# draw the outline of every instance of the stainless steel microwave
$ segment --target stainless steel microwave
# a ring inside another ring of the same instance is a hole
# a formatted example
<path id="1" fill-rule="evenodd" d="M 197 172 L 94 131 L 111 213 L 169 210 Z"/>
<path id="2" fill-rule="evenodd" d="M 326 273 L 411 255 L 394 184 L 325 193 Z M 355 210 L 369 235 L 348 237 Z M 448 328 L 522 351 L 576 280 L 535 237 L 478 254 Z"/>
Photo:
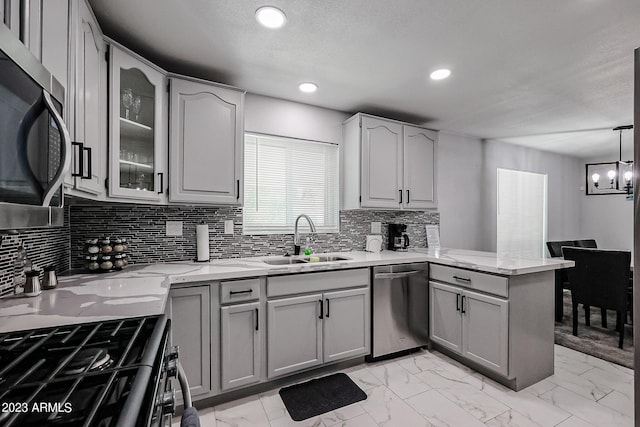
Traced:
<path id="1" fill-rule="evenodd" d="M 16 229 L 49 226 L 61 226 L 63 222 L 63 182 L 71 161 L 71 140 L 62 118 L 64 95 L 64 88 L 39 62 L 31 53 L 4 25 L 0 25 L 0 229 Z"/>

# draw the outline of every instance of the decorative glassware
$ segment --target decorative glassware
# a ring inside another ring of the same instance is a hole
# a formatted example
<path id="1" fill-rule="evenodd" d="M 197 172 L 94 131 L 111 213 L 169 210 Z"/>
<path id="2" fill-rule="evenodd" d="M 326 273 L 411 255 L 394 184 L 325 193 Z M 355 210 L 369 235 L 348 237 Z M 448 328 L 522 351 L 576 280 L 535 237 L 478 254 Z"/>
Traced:
<path id="1" fill-rule="evenodd" d="M 139 121 L 139 116 L 141 109 L 141 97 L 139 96 L 134 96 L 133 99 L 133 109 L 135 116 L 135 121 Z"/>
<path id="2" fill-rule="evenodd" d="M 123 89 L 122 98 L 122 103 L 125 110 L 125 119 L 129 120 L 129 109 L 132 107 L 133 103 L 133 96 L 132 89 L 126 88 L 128 89 Z"/>

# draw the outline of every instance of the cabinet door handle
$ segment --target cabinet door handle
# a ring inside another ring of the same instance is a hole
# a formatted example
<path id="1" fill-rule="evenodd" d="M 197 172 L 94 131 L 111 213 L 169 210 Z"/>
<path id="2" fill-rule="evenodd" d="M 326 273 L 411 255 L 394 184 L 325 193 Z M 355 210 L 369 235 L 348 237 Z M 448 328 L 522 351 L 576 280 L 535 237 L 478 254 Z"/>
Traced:
<path id="1" fill-rule="evenodd" d="M 460 299 L 460 294 L 456 294 L 456 311 L 460 311 L 460 305 L 459 307 Z"/>
<path id="2" fill-rule="evenodd" d="M 255 330 L 258 331 L 259 329 L 259 310 L 257 307 L 255 310 Z"/>
<path id="3" fill-rule="evenodd" d="M 324 315 L 323 316 L 324 307 L 323 300 L 318 300 L 318 301 L 320 305 L 320 312 L 319 319 L 323 319 Z"/>
<path id="4" fill-rule="evenodd" d="M 453 279 L 460 281 L 462 281 L 466 282 L 471 283 L 471 279 L 469 278 L 467 278 L 456 276 L 454 274 Z"/>
<path id="5" fill-rule="evenodd" d="M 409 190 L 406 190 L 406 203 L 409 204 L 410 202 L 410 195 Z"/>
<path id="6" fill-rule="evenodd" d="M 82 151 L 86 151 L 87 153 L 87 173 L 86 175 L 82 174 L 81 179 L 91 179 L 92 177 L 92 148 L 90 147 L 82 147 Z M 81 155 L 81 159 L 85 156 Z"/>
<path id="7" fill-rule="evenodd" d="M 73 171 L 72 170 L 71 176 L 74 177 L 78 177 L 83 178 L 84 161 L 83 150 L 83 143 L 74 141 L 75 142 L 71 142 L 72 146 L 77 146 L 79 147 L 78 152 L 78 168 L 79 172 Z M 75 161 L 74 163 L 74 168 L 75 166 Z"/>
<path id="8" fill-rule="evenodd" d="M 164 173 L 157 173 L 160 179 L 160 182 L 159 191 L 157 191 L 157 194 L 163 194 L 164 190 L 163 188 L 164 186 L 164 181 L 163 179 Z"/>
<path id="9" fill-rule="evenodd" d="M 465 308 L 465 297 L 463 294 L 461 301 L 461 313 L 464 314 L 466 313 Z"/>
<path id="10" fill-rule="evenodd" d="M 235 291 L 229 291 L 230 296 L 231 295 L 242 294 L 248 293 L 252 293 L 252 289 L 247 289 L 249 290 Z"/>
<path id="11" fill-rule="evenodd" d="M 240 182 L 239 178 L 236 182 L 236 199 L 239 199 L 240 193 Z"/>
<path id="12" fill-rule="evenodd" d="M 329 318 L 330 312 L 330 300 L 328 299 L 326 299 L 327 306 L 326 309 L 326 317 Z"/>
<path id="13" fill-rule="evenodd" d="M 399 191 L 400 198 L 399 203 L 402 204 L 403 200 L 403 192 L 404 191 L 400 190 Z"/>

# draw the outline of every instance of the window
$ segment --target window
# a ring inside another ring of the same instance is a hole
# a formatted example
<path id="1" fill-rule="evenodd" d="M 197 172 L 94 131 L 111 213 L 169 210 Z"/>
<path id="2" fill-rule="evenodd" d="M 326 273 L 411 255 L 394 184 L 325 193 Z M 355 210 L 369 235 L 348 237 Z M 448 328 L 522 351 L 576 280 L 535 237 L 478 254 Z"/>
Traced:
<path id="1" fill-rule="evenodd" d="M 545 243 L 547 235 L 547 175 L 529 172 L 525 172 L 498 168 L 497 175 L 497 252 L 501 255 L 510 255 L 515 257 L 534 258 L 545 258 Z"/>
<path id="2" fill-rule="evenodd" d="M 312 141 L 246 133 L 245 144 L 243 230 L 244 234 L 276 234 L 293 233 L 295 218 L 302 213 L 307 214 L 313 221 L 318 232 L 337 232 L 339 227 L 339 194 L 338 145 Z M 301 229 L 308 229 L 305 221 L 300 221 Z"/>

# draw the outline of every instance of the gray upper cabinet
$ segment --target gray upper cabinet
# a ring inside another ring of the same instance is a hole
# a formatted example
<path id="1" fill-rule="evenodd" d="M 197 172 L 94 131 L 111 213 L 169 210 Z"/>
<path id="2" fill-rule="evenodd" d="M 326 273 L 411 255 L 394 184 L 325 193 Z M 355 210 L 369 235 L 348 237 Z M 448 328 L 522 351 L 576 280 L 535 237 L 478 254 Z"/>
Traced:
<path id="1" fill-rule="evenodd" d="M 269 379 L 322 364 L 322 329 L 321 306 L 323 302 L 321 293 L 312 295 L 300 296 L 267 301 L 268 331 L 267 347 L 268 354 L 267 358 L 268 370 L 267 375 Z"/>
<path id="2" fill-rule="evenodd" d="M 74 153 L 71 173 L 74 180 L 74 189 L 95 196 L 104 194 L 104 180 L 106 176 L 106 165 L 107 145 L 106 134 L 107 96 L 106 92 L 107 69 L 105 57 L 106 46 L 104 42 L 102 33 L 90 9 L 84 1 L 71 2 L 74 8 L 74 27 L 71 50 L 74 57 L 73 80 L 73 102 L 74 112 L 73 123 Z"/>
<path id="3" fill-rule="evenodd" d="M 179 347 L 179 358 L 187 377 L 191 392 L 194 396 L 206 394 L 211 391 L 211 318 L 210 287 L 206 285 L 171 289 L 167 306 L 167 314 L 171 320 L 171 345 Z"/>
<path id="4" fill-rule="evenodd" d="M 20 38 L 20 0 L 3 0 L 3 8 L 2 15 L 4 24 L 9 28 L 16 38 Z"/>
<path id="5" fill-rule="evenodd" d="M 170 175 L 169 202 L 179 202 L 221 205 L 242 205 L 243 171 L 244 91 L 201 82 L 175 78 L 170 78 L 170 114 L 169 167 Z"/>
<path id="6" fill-rule="evenodd" d="M 221 307 L 221 387 L 223 391 L 233 388 L 260 382 L 261 351 L 262 333 L 265 325 L 260 325 L 260 302 L 253 302 Z"/>
<path id="7" fill-rule="evenodd" d="M 343 168 L 344 174 L 342 198 L 342 209 L 369 208 L 392 209 L 425 209 L 437 207 L 436 192 L 436 160 L 437 132 L 396 121 L 358 113 L 343 123 Z"/>
<path id="8" fill-rule="evenodd" d="M 436 147 L 437 133 L 426 129 L 404 125 L 403 130 L 404 165 L 403 188 L 404 192 L 403 206 L 407 208 L 416 209 L 436 208 Z"/>
<path id="9" fill-rule="evenodd" d="M 398 208 L 401 200 L 402 182 L 402 164 L 403 160 L 402 139 L 402 124 L 365 116 L 362 120 L 361 126 L 361 147 L 362 151 L 361 164 L 361 207 L 384 208 Z"/>
<path id="10" fill-rule="evenodd" d="M 162 203 L 166 201 L 167 139 L 167 86 L 165 73 L 131 53 L 113 45 L 110 49 L 109 88 L 110 109 L 109 113 L 110 121 L 109 195 L 112 197 Z"/>
<path id="11" fill-rule="evenodd" d="M 71 127 L 68 119 L 71 112 L 69 99 L 73 92 L 69 86 L 69 67 L 70 63 L 69 42 L 69 22 L 70 4 L 68 0 L 46 0 L 42 2 L 41 29 L 42 38 L 41 51 L 41 62 L 65 88 L 65 107 L 63 114 L 69 128 Z"/>
<path id="12" fill-rule="evenodd" d="M 323 362 L 326 363 L 366 354 L 370 348 L 370 324 L 370 301 L 368 288 L 355 289 L 324 293 L 324 300 L 325 305 L 323 327 Z"/>

